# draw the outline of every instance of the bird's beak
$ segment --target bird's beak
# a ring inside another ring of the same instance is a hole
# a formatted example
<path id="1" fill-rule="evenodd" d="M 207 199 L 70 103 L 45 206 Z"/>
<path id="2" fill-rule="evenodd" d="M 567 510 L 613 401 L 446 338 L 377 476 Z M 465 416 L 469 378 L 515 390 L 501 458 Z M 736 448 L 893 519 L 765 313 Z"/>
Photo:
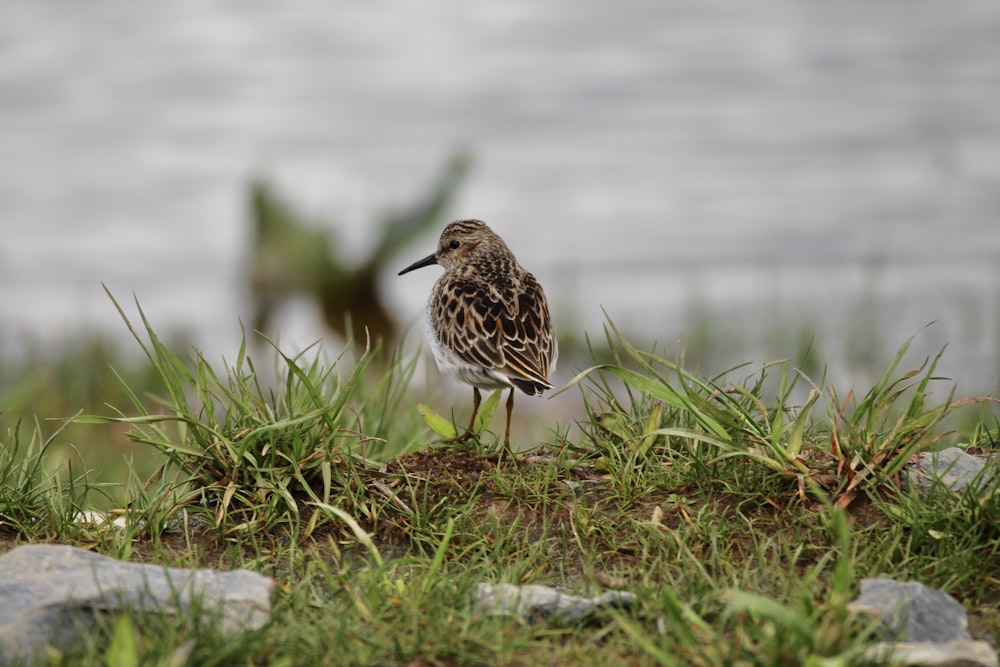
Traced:
<path id="1" fill-rule="evenodd" d="M 402 275 L 411 271 L 431 265 L 437 264 L 436 254 L 432 254 L 414 263 L 400 271 L 397 275 Z"/>

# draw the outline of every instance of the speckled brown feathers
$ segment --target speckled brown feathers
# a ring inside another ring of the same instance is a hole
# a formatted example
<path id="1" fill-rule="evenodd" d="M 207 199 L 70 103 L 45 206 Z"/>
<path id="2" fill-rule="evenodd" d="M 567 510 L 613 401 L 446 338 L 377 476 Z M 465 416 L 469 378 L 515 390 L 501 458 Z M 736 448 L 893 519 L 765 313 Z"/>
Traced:
<path id="1" fill-rule="evenodd" d="M 428 316 L 441 344 L 467 363 L 500 372 L 525 393 L 536 396 L 553 386 L 547 379 L 555 340 L 543 291 L 535 277 L 518 266 L 512 256 L 506 256 L 499 267 L 477 266 L 471 263 L 446 274 L 438 282 L 428 309 Z"/>
<path id="2" fill-rule="evenodd" d="M 553 387 L 548 378 L 556 363 L 558 348 L 544 293 L 536 278 L 519 264 L 502 239 L 480 220 L 459 220 L 448 225 L 442 233 L 436 252 L 404 269 L 400 274 L 432 264 L 440 264 L 446 271 L 435 283 L 428 305 L 427 327 L 429 340 L 439 369 L 474 387 L 474 401 L 478 408 L 479 388 L 492 389 L 512 387 L 508 402 L 508 435 L 514 386 L 532 396 Z"/>

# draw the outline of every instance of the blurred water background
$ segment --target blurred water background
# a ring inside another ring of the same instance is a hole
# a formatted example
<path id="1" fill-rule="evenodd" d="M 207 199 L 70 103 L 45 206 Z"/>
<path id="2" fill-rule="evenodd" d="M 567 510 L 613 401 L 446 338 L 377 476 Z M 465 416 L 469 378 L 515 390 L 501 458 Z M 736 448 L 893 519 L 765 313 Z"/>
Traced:
<path id="1" fill-rule="evenodd" d="M 157 3 L 2 0 L 0 32 L 0 351 L 18 356 L 28 341 L 58 342 L 87 332 L 126 340 L 127 333 L 101 287 L 102 280 L 122 300 L 135 294 L 159 331 L 181 331 L 208 354 L 233 354 L 246 313 L 247 183 L 253 176 L 271 179 L 301 210 L 340 229 L 344 256 L 365 252 L 376 216 L 421 196 L 454 149 L 468 149 L 475 164 L 448 217 L 481 217 L 491 224 L 546 287 L 562 336 L 601 331 L 602 307 L 638 342 L 709 336 L 731 357 L 712 364 L 767 359 L 769 337 L 815 333 L 822 360 L 843 364 L 836 372 L 860 382 L 866 345 L 892 350 L 933 320 L 915 344 L 926 354 L 949 342 L 942 368 L 966 392 L 997 388 L 1000 358 L 1000 5 L 994 0 L 841 0 L 835 3 L 679 1 L 461 3 L 443 0 L 356 3 L 181 0 Z M 430 234 L 386 270 L 386 298 L 404 325 L 417 323 L 436 270 L 394 279 L 394 271 L 431 251 L 437 234 Z M 288 307 L 280 324 L 282 340 L 302 345 L 325 334 L 312 304 Z"/>

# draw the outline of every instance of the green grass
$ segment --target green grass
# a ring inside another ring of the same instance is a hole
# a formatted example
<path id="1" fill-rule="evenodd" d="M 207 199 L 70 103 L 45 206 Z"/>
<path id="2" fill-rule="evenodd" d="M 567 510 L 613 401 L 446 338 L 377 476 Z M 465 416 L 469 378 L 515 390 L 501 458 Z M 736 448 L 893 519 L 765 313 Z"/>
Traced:
<path id="1" fill-rule="evenodd" d="M 138 326 L 119 309 L 154 373 L 124 373 L 106 402 L 69 422 L 0 419 L 0 531 L 7 545 L 44 540 L 78 544 L 118 558 L 171 565 L 254 569 L 279 581 L 271 622 L 261 631 L 233 638 L 194 618 L 124 620 L 112 617 L 75 652 L 55 659 L 62 664 L 475 665 L 481 664 L 862 665 L 870 628 L 846 611 L 862 577 L 912 578 L 949 591 L 968 606 L 977 635 L 1000 640 L 999 582 L 989 574 L 1000 568 L 1000 496 L 994 488 L 956 495 L 942 489 L 925 500 L 899 487 L 900 469 L 917 453 L 952 444 L 995 451 L 1000 434 L 991 398 L 955 398 L 952 383 L 935 379 L 938 357 L 911 363 L 906 342 L 871 387 L 835 388 L 783 361 L 702 378 L 660 352 L 637 349 L 609 322 L 598 364 L 579 373 L 563 391 L 578 393 L 583 417 L 575 424 L 544 423 L 549 437 L 516 466 L 491 458 L 498 438 L 483 419 L 469 447 L 435 446 L 439 436 L 464 427 L 434 413 L 410 387 L 416 359 L 375 350 L 329 358 L 318 348 L 293 357 L 273 346 L 265 366 L 242 345 L 231 362 L 213 364 L 197 353 L 184 358 L 159 339 L 141 308 Z M 482 582 L 545 583 L 573 593 L 597 593 L 615 586 L 636 593 L 638 604 L 589 624 L 547 625 L 483 612 L 470 605 L 470 593 Z M 126 438 L 157 465 L 129 466 L 113 481 L 89 447 L 69 458 L 51 453 L 70 429 Z M 125 529 L 74 521 L 78 511 L 93 506 L 127 508 Z"/>

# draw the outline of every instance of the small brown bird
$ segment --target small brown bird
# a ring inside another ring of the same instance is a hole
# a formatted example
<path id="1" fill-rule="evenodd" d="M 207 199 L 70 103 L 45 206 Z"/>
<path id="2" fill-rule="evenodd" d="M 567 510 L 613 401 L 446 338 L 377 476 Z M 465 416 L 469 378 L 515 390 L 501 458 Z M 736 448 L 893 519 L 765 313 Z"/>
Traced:
<path id="1" fill-rule="evenodd" d="M 535 277 L 521 266 L 502 239 L 481 221 L 468 219 L 452 222 L 442 232 L 436 252 L 403 269 L 399 275 L 433 264 L 441 265 L 446 271 L 435 283 L 428 303 L 426 325 L 427 334 L 439 371 L 473 387 L 474 407 L 468 430 L 459 440 L 470 438 L 481 399 L 480 389 L 511 389 L 506 404 L 507 412 L 504 449 L 509 451 L 510 426 L 515 387 L 529 395 L 538 396 L 553 386 L 547 377 L 556 365 L 558 347 L 543 289 Z"/>

